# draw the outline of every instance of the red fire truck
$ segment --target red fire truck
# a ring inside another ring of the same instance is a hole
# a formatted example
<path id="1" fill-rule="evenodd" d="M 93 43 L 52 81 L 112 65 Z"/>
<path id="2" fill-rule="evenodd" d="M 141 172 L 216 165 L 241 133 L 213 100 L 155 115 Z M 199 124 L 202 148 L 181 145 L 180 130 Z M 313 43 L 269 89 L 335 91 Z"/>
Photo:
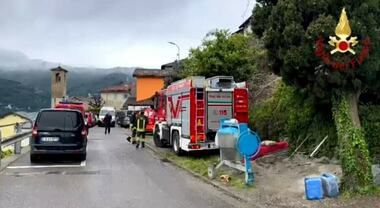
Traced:
<path id="1" fill-rule="evenodd" d="M 144 111 L 144 115 L 148 118 L 148 123 L 146 127 L 146 132 L 149 133 L 153 133 L 154 128 L 155 124 L 155 112 L 154 110 L 150 108 L 146 108 Z"/>
<path id="2" fill-rule="evenodd" d="M 85 111 L 86 111 L 85 107 L 83 103 L 75 102 L 66 102 L 62 101 L 64 102 L 58 102 L 60 103 L 56 104 L 55 108 L 64 109 L 73 109 L 78 110 L 83 114 L 81 115 L 85 116 Z"/>
<path id="3" fill-rule="evenodd" d="M 240 122 L 248 122 L 248 91 L 245 83 L 235 83 L 233 77 L 227 76 L 218 76 L 207 79 L 204 77 L 190 77 L 173 83 L 165 89 L 156 94 L 154 103 L 155 107 L 156 122 L 153 134 L 155 145 L 161 147 L 168 145 L 172 146 L 175 153 L 179 155 L 185 151 L 209 150 L 218 148 L 215 144 L 215 136 L 221 119 L 228 119 L 235 118 Z"/>

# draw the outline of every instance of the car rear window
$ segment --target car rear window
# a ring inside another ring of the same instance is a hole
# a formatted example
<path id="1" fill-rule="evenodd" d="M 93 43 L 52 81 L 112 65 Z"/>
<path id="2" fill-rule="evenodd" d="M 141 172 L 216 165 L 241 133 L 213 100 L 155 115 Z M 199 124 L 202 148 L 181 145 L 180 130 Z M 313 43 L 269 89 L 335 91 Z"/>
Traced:
<path id="1" fill-rule="evenodd" d="M 43 111 L 45 112 L 41 112 L 37 122 L 37 125 L 39 129 L 53 129 L 70 130 L 75 129 L 79 127 L 81 123 L 81 120 L 80 113 L 76 112 L 62 111 Z"/>

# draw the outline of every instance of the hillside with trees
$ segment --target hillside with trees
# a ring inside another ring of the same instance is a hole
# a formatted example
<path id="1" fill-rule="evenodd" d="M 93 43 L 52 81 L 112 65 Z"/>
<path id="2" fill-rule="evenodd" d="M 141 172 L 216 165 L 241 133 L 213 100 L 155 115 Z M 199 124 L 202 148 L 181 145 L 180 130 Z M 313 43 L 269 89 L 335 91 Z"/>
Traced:
<path id="1" fill-rule="evenodd" d="M 50 96 L 45 93 L 30 86 L 23 85 L 22 83 L 15 81 L 3 79 L 0 79 L 0 113 L 7 111 L 36 111 L 41 108 L 45 108 L 50 106 Z"/>
<path id="2" fill-rule="evenodd" d="M 42 108 L 50 107 L 51 76 L 51 72 L 47 69 L 45 70 L 0 70 L 1 77 L 0 84 L 0 100 L 1 104 L 0 109 L 4 112 L 4 106 L 12 105 L 15 109 L 25 111 L 36 111 Z M 98 94 L 100 90 L 106 87 L 123 83 L 128 83 L 133 81 L 132 74 L 134 69 L 130 68 L 115 68 L 111 69 L 73 69 L 68 72 L 68 81 L 67 92 L 69 96 L 88 96 L 88 94 Z"/>

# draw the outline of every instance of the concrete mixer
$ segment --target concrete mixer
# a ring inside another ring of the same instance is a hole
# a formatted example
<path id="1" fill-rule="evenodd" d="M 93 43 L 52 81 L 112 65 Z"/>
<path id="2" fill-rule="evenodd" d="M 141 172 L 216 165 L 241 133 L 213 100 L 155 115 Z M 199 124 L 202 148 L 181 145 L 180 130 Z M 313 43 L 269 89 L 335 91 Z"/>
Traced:
<path id="1" fill-rule="evenodd" d="M 220 163 L 216 166 L 210 166 L 208 170 L 208 174 L 210 178 L 215 178 L 216 172 L 223 165 L 245 172 L 245 181 L 247 185 L 252 185 L 254 180 L 254 176 L 250 160 L 250 158 L 255 156 L 259 152 L 260 146 L 260 138 L 256 133 L 249 129 L 247 123 L 240 123 L 235 119 L 225 119 L 220 121 L 220 127 L 216 135 L 216 144 L 220 149 Z M 241 162 L 244 161 L 244 164 Z"/>

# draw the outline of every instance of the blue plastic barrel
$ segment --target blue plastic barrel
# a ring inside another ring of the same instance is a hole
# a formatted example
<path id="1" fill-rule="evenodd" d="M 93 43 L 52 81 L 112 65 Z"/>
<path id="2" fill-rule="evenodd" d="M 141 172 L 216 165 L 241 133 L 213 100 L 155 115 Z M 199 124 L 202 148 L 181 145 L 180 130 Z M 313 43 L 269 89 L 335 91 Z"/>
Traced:
<path id="1" fill-rule="evenodd" d="M 339 188 L 338 181 L 337 177 L 333 174 L 329 173 L 323 173 L 321 177 L 322 181 L 322 182 L 323 187 L 324 195 L 328 197 L 337 197 L 339 194 Z"/>
<path id="2" fill-rule="evenodd" d="M 318 200 L 323 199 L 324 194 L 322 185 L 322 181 L 321 177 L 306 177 L 304 180 L 305 187 L 305 191 L 306 199 L 311 200 Z"/>

